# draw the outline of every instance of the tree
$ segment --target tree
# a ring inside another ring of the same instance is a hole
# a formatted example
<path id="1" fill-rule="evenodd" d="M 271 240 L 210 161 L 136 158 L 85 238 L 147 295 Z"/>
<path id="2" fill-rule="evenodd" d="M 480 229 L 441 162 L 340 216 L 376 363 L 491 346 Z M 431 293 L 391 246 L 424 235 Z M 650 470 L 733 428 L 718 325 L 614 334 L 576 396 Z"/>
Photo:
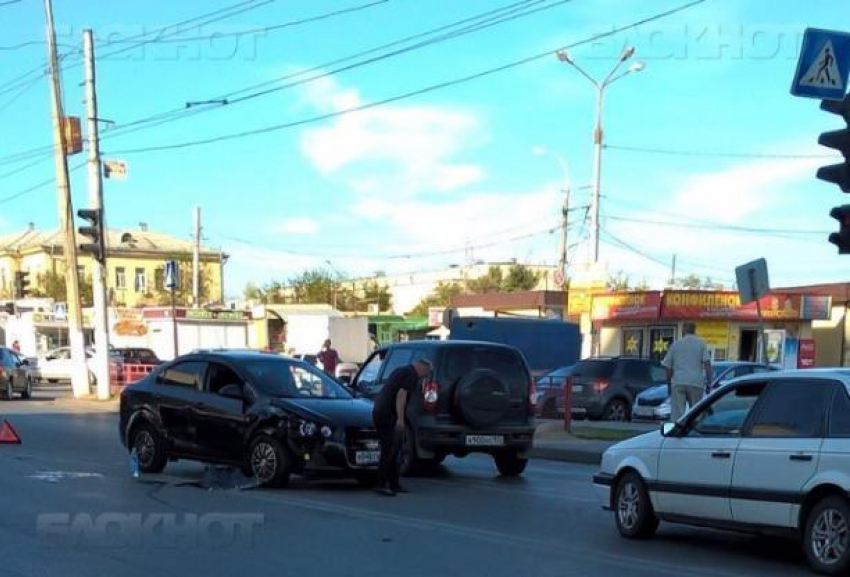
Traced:
<path id="1" fill-rule="evenodd" d="M 416 316 L 427 316 L 430 307 L 446 307 L 450 306 L 454 298 L 463 293 L 463 288 L 458 282 L 450 282 L 448 283 L 440 282 L 435 288 L 431 294 L 426 297 L 410 311 L 410 314 Z"/>
<path id="2" fill-rule="evenodd" d="M 497 266 L 490 266 L 487 273 L 480 277 L 467 281 L 467 288 L 469 292 L 480 294 L 481 293 L 499 292 L 503 289 L 505 282 L 501 267 Z"/>
<path id="3" fill-rule="evenodd" d="M 536 272 L 529 267 L 521 264 L 513 264 L 510 268 L 502 286 L 503 290 L 510 292 L 522 291 L 535 289 L 539 283 L 541 274 Z"/>
<path id="4" fill-rule="evenodd" d="M 608 289 L 611 291 L 626 291 L 630 289 L 630 277 L 621 270 L 615 274 L 609 276 L 607 283 Z"/>
<path id="5" fill-rule="evenodd" d="M 687 276 L 679 279 L 678 284 L 683 288 L 693 290 L 700 289 L 703 285 L 702 279 L 696 274 L 691 273 Z"/>
<path id="6" fill-rule="evenodd" d="M 44 273 L 37 276 L 37 287 L 33 292 L 33 296 L 52 299 L 56 302 L 67 302 L 67 284 L 65 275 L 52 271 Z M 80 279 L 79 285 L 81 302 L 83 306 L 93 306 L 93 292 L 92 279 L 87 276 Z"/>
<path id="7" fill-rule="evenodd" d="M 363 298 L 362 300 L 367 308 L 369 304 L 377 304 L 378 311 L 386 311 L 391 309 L 391 296 L 388 287 L 384 286 L 379 286 L 375 281 L 364 283 L 363 290 Z"/>

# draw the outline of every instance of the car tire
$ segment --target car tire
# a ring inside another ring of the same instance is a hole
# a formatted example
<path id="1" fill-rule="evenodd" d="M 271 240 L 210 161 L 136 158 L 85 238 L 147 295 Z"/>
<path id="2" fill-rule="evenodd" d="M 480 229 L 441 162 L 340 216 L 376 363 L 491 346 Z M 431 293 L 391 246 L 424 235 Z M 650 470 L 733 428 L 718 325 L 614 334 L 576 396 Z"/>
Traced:
<path id="1" fill-rule="evenodd" d="M 613 506 L 616 525 L 618 530 L 623 537 L 630 539 L 646 539 L 654 535 L 659 525 L 659 521 L 655 514 L 646 486 L 641 477 L 636 472 L 627 472 L 619 481 L 616 486 Z"/>
<path id="2" fill-rule="evenodd" d="M 153 426 L 147 423 L 143 423 L 134 427 L 130 436 L 130 440 L 129 447 L 131 452 L 135 449 L 138 461 L 139 470 L 145 473 L 159 473 L 163 471 L 167 463 L 167 455 L 164 447 L 164 443 L 160 436 Z"/>
<path id="3" fill-rule="evenodd" d="M 27 376 L 26 378 L 24 391 L 22 391 L 21 396 L 24 399 L 31 399 L 32 397 L 33 382 L 31 377 Z"/>
<path id="4" fill-rule="evenodd" d="M 289 451 L 280 441 L 273 437 L 266 435 L 260 435 L 251 442 L 249 453 L 249 461 L 252 473 L 260 486 L 270 488 L 282 487 L 287 486 L 291 472 L 293 460 Z"/>
<path id="5" fill-rule="evenodd" d="M 803 533 L 803 541 L 806 557 L 813 570 L 823 575 L 845 575 L 850 569 L 850 506 L 847 499 L 839 496 L 829 496 L 819 501 L 813 508 L 807 517 Z"/>
<path id="6" fill-rule="evenodd" d="M 6 386 L 4 392 L 4 398 L 7 400 L 12 400 L 14 397 L 14 390 L 12 381 L 11 376 L 7 381 Z"/>
<path id="7" fill-rule="evenodd" d="M 617 398 L 608 402 L 603 412 L 602 419 L 607 421 L 622 422 L 630 421 L 631 410 L 627 402 L 622 399 Z"/>
<path id="8" fill-rule="evenodd" d="M 503 452 L 494 454 L 494 460 L 497 468 L 501 476 L 506 477 L 517 477 L 523 473 L 528 463 L 528 459 L 522 458 L 515 452 Z"/>

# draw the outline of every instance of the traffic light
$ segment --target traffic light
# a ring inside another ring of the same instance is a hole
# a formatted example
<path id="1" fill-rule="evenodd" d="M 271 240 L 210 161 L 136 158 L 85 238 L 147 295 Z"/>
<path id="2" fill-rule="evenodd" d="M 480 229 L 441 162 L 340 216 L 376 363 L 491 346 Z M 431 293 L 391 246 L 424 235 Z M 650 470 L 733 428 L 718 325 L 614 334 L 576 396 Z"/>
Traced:
<path id="1" fill-rule="evenodd" d="M 25 271 L 19 271 L 15 273 L 14 284 L 14 299 L 21 299 L 29 297 L 31 289 L 30 288 L 29 272 Z"/>
<path id="2" fill-rule="evenodd" d="M 843 192 L 850 193 L 850 95 L 842 101 L 825 100 L 821 102 L 820 109 L 825 111 L 842 116 L 848 126 L 843 129 L 822 133 L 818 140 L 819 144 L 839 151 L 844 157 L 844 162 L 819 168 L 817 172 L 817 178 L 829 182 L 837 184 Z"/>
<path id="3" fill-rule="evenodd" d="M 102 209 L 78 209 L 77 215 L 88 222 L 90 226 L 82 226 L 78 228 L 78 232 L 82 237 L 87 237 L 91 242 L 80 244 L 79 247 L 80 251 L 91 254 L 97 261 L 103 263 L 106 255 L 103 223 L 102 214 Z"/>
<path id="4" fill-rule="evenodd" d="M 831 217 L 839 220 L 839 232 L 829 235 L 829 242 L 836 245 L 840 254 L 850 254 L 850 204 L 833 208 L 830 213 Z"/>

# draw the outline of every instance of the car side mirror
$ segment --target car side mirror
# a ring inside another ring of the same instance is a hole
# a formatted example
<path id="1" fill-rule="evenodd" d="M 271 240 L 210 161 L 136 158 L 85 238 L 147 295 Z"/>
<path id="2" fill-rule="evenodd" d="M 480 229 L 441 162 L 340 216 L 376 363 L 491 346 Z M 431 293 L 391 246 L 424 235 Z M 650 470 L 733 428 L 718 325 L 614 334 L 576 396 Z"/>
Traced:
<path id="1" fill-rule="evenodd" d="M 679 428 L 677 424 L 672 422 L 666 422 L 661 424 L 661 435 L 664 437 L 673 437 L 678 436 Z"/>
<path id="2" fill-rule="evenodd" d="M 242 386 L 235 384 L 229 384 L 222 387 L 219 391 L 219 395 L 223 397 L 233 399 L 240 400 L 244 400 L 245 398 L 243 391 Z"/>

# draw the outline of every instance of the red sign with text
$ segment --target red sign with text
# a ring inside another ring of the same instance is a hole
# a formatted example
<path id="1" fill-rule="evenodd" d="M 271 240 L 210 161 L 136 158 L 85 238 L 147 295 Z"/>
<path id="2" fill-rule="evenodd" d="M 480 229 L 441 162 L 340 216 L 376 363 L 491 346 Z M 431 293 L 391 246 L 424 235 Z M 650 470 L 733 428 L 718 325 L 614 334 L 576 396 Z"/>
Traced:
<path id="1" fill-rule="evenodd" d="M 799 339 L 798 368 L 804 369 L 807 368 L 813 368 L 815 365 L 815 356 L 816 350 L 815 341 L 812 339 Z"/>

